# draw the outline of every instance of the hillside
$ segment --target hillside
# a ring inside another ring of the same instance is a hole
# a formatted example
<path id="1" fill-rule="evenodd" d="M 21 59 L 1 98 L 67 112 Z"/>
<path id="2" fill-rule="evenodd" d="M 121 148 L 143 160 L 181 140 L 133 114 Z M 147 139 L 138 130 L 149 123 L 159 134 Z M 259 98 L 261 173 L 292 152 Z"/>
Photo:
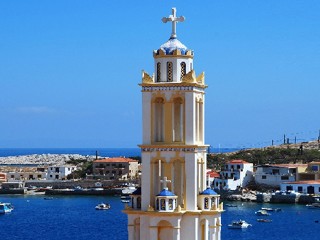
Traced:
<path id="1" fill-rule="evenodd" d="M 314 161 L 320 161 L 320 151 L 319 144 L 316 140 L 311 142 L 308 142 L 296 144 L 288 144 L 276 146 L 272 146 L 263 148 L 255 149 L 247 149 L 229 153 L 219 154 L 208 154 L 208 168 L 213 168 L 218 170 L 228 161 L 234 159 L 242 159 L 255 164 L 255 165 L 264 164 L 276 164 L 299 163 L 306 163 Z"/>

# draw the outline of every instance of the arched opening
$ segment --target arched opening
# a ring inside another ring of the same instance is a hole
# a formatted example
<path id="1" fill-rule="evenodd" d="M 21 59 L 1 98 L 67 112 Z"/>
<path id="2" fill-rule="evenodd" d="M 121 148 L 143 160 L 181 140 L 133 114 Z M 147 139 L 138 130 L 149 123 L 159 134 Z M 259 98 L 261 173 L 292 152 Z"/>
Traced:
<path id="1" fill-rule="evenodd" d="M 184 183 L 184 173 L 185 169 L 184 162 L 179 159 L 175 159 L 173 163 L 173 176 L 172 191 L 178 196 L 178 200 L 177 205 L 179 205 L 182 207 L 184 207 Z"/>
<path id="2" fill-rule="evenodd" d="M 180 79 L 181 79 L 185 76 L 186 72 L 186 63 L 185 62 L 181 62 L 180 65 L 181 72 L 181 76 Z"/>
<path id="3" fill-rule="evenodd" d="M 140 240 L 140 218 L 136 218 L 134 221 L 134 240 Z"/>
<path id="4" fill-rule="evenodd" d="M 183 131 L 184 127 L 183 120 L 183 100 L 179 97 L 180 98 L 175 98 L 173 101 L 173 141 L 176 142 L 182 142 L 183 140 Z"/>
<path id="5" fill-rule="evenodd" d="M 154 102 L 154 141 L 157 142 L 163 142 L 164 140 L 164 99 L 162 98 L 156 98 Z"/>
<path id="6" fill-rule="evenodd" d="M 167 62 L 167 82 L 172 82 L 173 80 L 173 66 L 172 62 Z"/>
<path id="7" fill-rule="evenodd" d="M 165 240 L 172 239 L 173 235 L 173 227 L 168 221 L 162 220 L 158 223 L 157 228 L 158 226 L 158 240 Z"/>
<path id="8" fill-rule="evenodd" d="M 161 64 L 159 61 L 157 64 L 157 79 L 156 77 L 158 83 L 159 82 L 161 81 Z"/>
<path id="9" fill-rule="evenodd" d="M 164 163 L 162 160 L 158 159 L 157 159 L 152 162 L 152 175 L 153 181 L 151 186 L 152 186 L 150 190 L 151 194 L 151 203 L 154 203 L 155 199 L 154 196 L 155 196 L 162 190 L 160 184 L 161 183 L 160 180 L 163 179 L 164 175 Z"/>

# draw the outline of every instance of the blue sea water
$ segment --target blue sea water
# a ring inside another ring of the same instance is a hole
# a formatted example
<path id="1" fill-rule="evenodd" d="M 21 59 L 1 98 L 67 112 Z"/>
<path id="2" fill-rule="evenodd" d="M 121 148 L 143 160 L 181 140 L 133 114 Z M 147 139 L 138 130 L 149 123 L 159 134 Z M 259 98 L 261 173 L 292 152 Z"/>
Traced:
<path id="1" fill-rule="evenodd" d="M 94 240 L 98 239 L 117 240 L 127 240 L 127 216 L 122 212 L 124 206 L 119 197 L 79 196 L 64 196 L 56 197 L 52 200 L 44 200 L 44 196 L 36 196 L 26 195 L 24 196 L 0 195 L 0 201 L 5 202 L 11 202 L 15 208 L 11 213 L 0 215 L 1 240 L 30 240 L 39 239 L 54 240 L 58 239 L 69 240 L 85 240 L 89 239 Z M 239 207 L 227 208 L 222 215 L 222 226 L 221 239 L 224 240 L 282 240 L 286 239 L 291 240 L 300 240 L 304 239 L 313 240 L 319 240 L 320 224 L 320 214 L 320 210 L 311 210 L 302 205 L 277 205 L 250 203 L 237 203 Z M 271 223 L 263 223 L 255 221 L 258 217 L 253 213 L 262 207 L 280 207 L 283 211 L 274 213 L 267 218 L 273 219 Z M 252 227 L 244 230 L 234 229 L 228 229 L 227 226 L 232 220 L 238 220 L 242 219 L 252 224 Z M 111 204 L 111 208 L 106 211 L 100 211 L 93 209 L 99 202 L 107 202 Z"/>
<path id="2" fill-rule="evenodd" d="M 0 157 L 15 156 L 27 155 L 38 154 L 78 154 L 86 156 L 89 155 L 93 156 L 97 154 L 102 157 L 120 157 L 118 156 L 130 157 L 141 156 L 141 152 L 140 148 L 0 148 Z M 234 151 L 239 149 L 231 148 L 210 148 L 208 152 L 215 153 L 221 153 Z"/>

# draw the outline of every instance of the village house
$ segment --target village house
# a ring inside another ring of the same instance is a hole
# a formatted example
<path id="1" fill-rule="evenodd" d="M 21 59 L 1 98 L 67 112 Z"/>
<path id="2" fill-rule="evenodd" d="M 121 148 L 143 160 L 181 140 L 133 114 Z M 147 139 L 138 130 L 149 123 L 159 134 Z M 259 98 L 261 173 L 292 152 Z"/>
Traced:
<path id="1" fill-rule="evenodd" d="M 138 177 L 139 171 L 139 164 L 137 160 L 135 160 L 128 158 L 124 158 L 118 157 L 116 158 L 110 158 L 100 159 L 93 161 L 93 177 L 108 180 L 125 180 L 134 179 Z"/>
<path id="2" fill-rule="evenodd" d="M 301 181 L 312 180 L 320 180 L 320 162 L 311 162 L 307 164 L 307 167 L 305 171 L 298 174 L 297 180 Z"/>
<path id="3" fill-rule="evenodd" d="M 62 166 L 49 166 L 47 172 L 47 180 L 66 180 L 68 175 L 77 170 L 77 167 L 72 165 L 64 165 Z"/>
<path id="4" fill-rule="evenodd" d="M 225 164 L 224 168 L 220 171 L 220 175 L 219 178 L 215 178 L 214 181 L 214 188 L 222 189 L 227 190 L 237 190 L 235 189 L 246 187 L 248 183 L 252 180 L 253 180 L 253 163 L 250 163 L 243 160 L 232 160 Z"/>
<path id="5" fill-rule="evenodd" d="M 273 164 L 271 165 L 260 165 L 256 167 L 255 176 L 255 180 L 256 184 L 269 186 L 274 187 L 280 187 L 280 184 L 286 182 L 292 182 L 297 180 L 298 178 L 297 177 L 300 172 L 304 172 L 307 168 L 307 164 Z"/>
<path id="6" fill-rule="evenodd" d="M 280 190 L 285 191 L 293 191 L 306 194 L 320 194 L 320 180 L 308 180 L 304 181 L 299 181 L 282 183 L 280 186 Z"/>

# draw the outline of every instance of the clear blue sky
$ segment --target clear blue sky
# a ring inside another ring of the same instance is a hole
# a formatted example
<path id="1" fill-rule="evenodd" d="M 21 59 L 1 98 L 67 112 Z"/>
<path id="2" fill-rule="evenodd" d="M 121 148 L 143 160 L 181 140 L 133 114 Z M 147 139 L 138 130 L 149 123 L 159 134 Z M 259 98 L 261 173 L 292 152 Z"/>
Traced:
<path id="1" fill-rule="evenodd" d="M 0 2 L 0 147 L 135 147 L 141 143 L 141 90 L 138 85 L 141 81 L 141 69 L 154 73 L 152 52 L 169 38 L 171 31 L 170 25 L 161 23 L 161 18 L 171 13 L 171 7 L 177 7 L 177 16 L 185 15 L 186 21 L 177 25 L 178 39 L 195 52 L 194 66 L 197 74 L 205 70 L 208 87 L 206 94 L 206 143 L 217 147 L 258 147 L 271 144 L 272 139 L 280 143 L 285 133 L 287 137 L 308 140 L 317 138 L 320 125 L 319 100 L 320 78 L 320 0 L 270 0 L 266 1 L 236 0 L 171 1 L 167 0 L 142 1 L 68 0 L 14 0 Z"/>

